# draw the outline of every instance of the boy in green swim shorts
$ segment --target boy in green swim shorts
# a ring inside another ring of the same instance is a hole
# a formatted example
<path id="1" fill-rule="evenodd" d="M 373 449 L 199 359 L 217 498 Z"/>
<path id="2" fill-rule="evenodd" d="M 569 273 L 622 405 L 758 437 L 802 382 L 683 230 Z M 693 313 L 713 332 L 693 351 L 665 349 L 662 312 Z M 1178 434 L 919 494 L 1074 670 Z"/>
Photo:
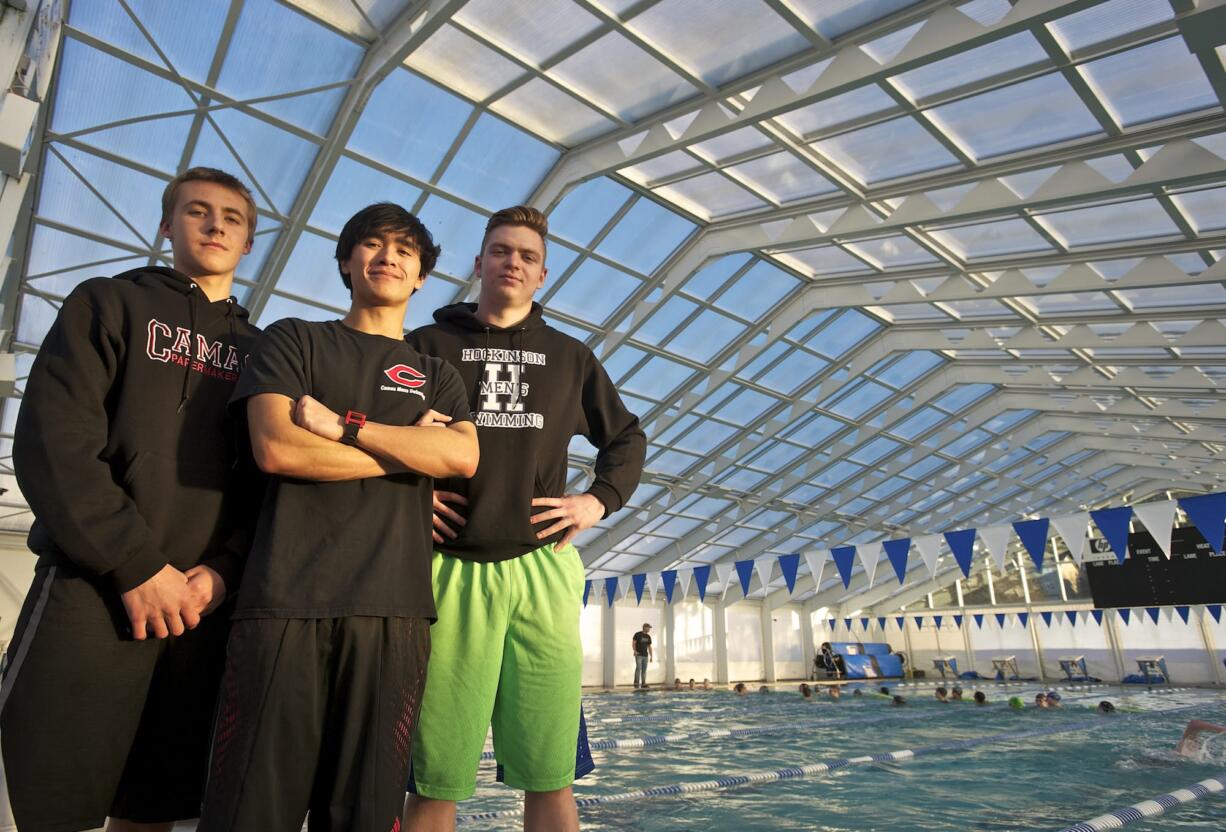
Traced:
<path id="1" fill-rule="evenodd" d="M 623 505 L 637 487 L 645 455 L 645 435 L 592 352 L 582 343 L 545 324 L 533 295 L 545 284 L 547 220 L 537 209 L 520 206 L 496 212 L 489 221 L 475 267 L 481 283 L 478 303 L 453 304 L 435 312 L 435 324 L 412 332 L 407 339 L 417 351 L 449 360 L 465 381 L 483 456 L 473 479 L 436 481 L 433 577 L 438 619 L 432 630 L 432 651 L 413 757 L 414 794 L 406 805 L 407 830 L 454 829 L 457 802 L 472 795 L 484 740 L 492 723 L 495 753 L 508 785 L 525 791 L 525 828 L 559 830 L 579 828 L 572 790 L 579 730 L 582 651 L 578 630 L 585 568 L 571 540 Z M 584 494 L 566 494 L 568 447 L 574 435 L 583 435 L 598 449 L 594 481 Z"/>

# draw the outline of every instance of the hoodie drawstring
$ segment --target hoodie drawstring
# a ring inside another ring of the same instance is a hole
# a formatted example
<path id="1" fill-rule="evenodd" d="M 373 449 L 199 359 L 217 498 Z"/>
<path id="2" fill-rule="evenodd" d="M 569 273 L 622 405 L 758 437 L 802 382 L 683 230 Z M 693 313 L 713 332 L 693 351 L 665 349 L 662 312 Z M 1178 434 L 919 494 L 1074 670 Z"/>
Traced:
<path id="1" fill-rule="evenodd" d="M 184 372 L 181 391 L 181 398 L 176 413 L 182 412 L 189 398 L 189 390 L 190 372 L 192 360 L 190 352 L 190 341 L 189 343 L 189 354 L 184 365 Z M 191 337 L 195 337 L 197 318 L 195 298 L 198 287 L 193 282 L 185 296 L 189 307 L 189 322 Z"/>

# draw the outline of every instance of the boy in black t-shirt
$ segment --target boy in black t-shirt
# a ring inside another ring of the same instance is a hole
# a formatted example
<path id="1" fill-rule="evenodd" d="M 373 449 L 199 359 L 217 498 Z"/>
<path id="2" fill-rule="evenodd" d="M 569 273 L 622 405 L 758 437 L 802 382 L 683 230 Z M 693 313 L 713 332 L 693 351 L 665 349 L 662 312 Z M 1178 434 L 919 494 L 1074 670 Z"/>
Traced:
<path id="1" fill-rule="evenodd" d="M 247 408 L 255 460 L 271 477 L 235 614 L 217 718 L 200 832 L 273 832 L 298 830 L 309 810 L 311 829 L 391 830 L 397 828 L 429 651 L 429 626 L 435 615 L 430 574 L 432 477 L 471 477 L 478 461 L 476 430 L 469 420 L 466 390 L 457 372 L 441 359 L 420 355 L 402 339 L 408 297 L 422 284 L 441 251 L 418 219 L 398 206 L 378 203 L 360 211 L 343 228 L 335 251 L 342 278 L 353 300 L 344 320 L 318 323 L 288 318 L 270 325 L 258 345 L 232 401 Z"/>

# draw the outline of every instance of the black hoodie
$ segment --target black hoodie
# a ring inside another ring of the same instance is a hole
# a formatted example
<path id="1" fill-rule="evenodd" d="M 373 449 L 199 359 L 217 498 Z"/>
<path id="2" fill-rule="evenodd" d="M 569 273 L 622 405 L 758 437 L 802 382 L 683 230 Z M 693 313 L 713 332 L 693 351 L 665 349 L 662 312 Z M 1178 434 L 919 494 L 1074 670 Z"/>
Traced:
<path id="1" fill-rule="evenodd" d="M 247 312 L 231 299 L 212 303 L 185 275 L 168 268 L 152 267 L 83 282 L 68 295 L 32 366 L 17 421 L 13 450 L 17 479 L 35 517 L 28 544 L 40 557 L 40 565 L 68 565 L 83 576 L 109 576 L 120 593 L 141 584 L 168 563 L 182 570 L 203 562 L 220 572 L 230 594 L 236 589 L 260 479 L 251 463 L 246 433 L 227 416 L 226 403 L 259 331 L 247 321 Z"/>
<path id="2" fill-rule="evenodd" d="M 528 317 L 507 329 L 488 325 L 475 317 L 475 304 L 461 302 L 435 311 L 436 323 L 410 333 L 408 340 L 419 352 L 447 359 L 460 373 L 469 392 L 473 421 L 478 427 L 481 457 L 476 475 L 469 480 L 441 480 L 435 488 L 463 493 L 468 499 L 467 522 L 456 539 L 439 546 L 442 551 L 465 560 L 491 562 L 515 558 L 562 538 L 564 531 L 540 541 L 535 535 L 556 521 L 532 525 L 529 517 L 549 509 L 531 507 L 533 497 L 563 497 L 567 480 L 568 446 L 573 436 L 584 435 L 598 450 L 594 480 L 588 491 L 605 505 L 607 515 L 619 510 L 637 487 L 645 456 L 646 439 L 636 416 L 628 411 L 603 368 L 586 345 L 543 323 L 541 305 L 534 303 Z"/>

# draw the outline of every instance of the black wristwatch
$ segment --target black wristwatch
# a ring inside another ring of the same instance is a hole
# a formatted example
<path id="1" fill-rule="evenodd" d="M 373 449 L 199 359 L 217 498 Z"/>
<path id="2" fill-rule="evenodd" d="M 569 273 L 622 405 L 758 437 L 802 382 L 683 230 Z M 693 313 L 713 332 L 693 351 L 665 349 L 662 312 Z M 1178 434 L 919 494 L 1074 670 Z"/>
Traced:
<path id="1" fill-rule="evenodd" d="M 346 414 L 343 427 L 343 434 L 340 440 L 344 444 L 355 446 L 358 444 L 358 432 L 365 424 L 367 418 L 365 414 L 350 409 Z"/>

